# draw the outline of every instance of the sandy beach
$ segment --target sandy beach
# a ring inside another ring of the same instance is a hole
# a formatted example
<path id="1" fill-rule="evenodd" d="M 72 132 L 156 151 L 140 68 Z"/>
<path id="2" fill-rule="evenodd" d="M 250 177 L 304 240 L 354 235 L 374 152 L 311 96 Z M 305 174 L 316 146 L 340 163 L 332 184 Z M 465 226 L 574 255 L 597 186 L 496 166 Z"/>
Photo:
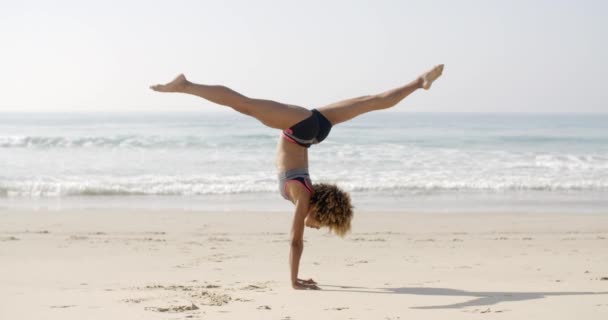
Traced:
<path id="1" fill-rule="evenodd" d="M 319 281 L 320 291 L 296 291 L 289 286 L 288 263 L 290 213 L 219 213 L 179 211 L 97 210 L 62 211 L 6 210 L 0 213 L 0 284 L 0 319 L 373 319 L 474 319 L 478 318 L 511 319 L 531 318 L 540 319 L 607 319 L 608 309 L 608 216 L 599 214 L 435 214 L 358 212 L 352 232 L 343 240 L 324 232 L 308 229 L 300 275 Z"/>

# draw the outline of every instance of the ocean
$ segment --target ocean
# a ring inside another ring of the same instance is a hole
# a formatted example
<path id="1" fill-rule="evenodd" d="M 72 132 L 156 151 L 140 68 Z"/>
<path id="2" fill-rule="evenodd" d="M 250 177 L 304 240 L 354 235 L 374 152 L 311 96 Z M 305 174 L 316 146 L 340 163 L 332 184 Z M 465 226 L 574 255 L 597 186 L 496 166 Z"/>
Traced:
<path id="1" fill-rule="evenodd" d="M 355 207 L 364 210 L 446 212 L 471 211 L 514 212 L 541 211 L 608 212 L 608 114 L 411 113 L 386 111 L 362 115 L 350 122 L 336 126 L 324 142 L 309 149 L 310 169 L 312 181 L 336 183 L 351 193 Z M 280 197 L 277 190 L 275 151 L 279 131 L 267 128 L 251 118 L 235 113 L 0 113 L 0 208 L 110 208 L 115 207 L 220 211 L 243 210 L 255 211 L 290 210 L 291 204 Z"/>

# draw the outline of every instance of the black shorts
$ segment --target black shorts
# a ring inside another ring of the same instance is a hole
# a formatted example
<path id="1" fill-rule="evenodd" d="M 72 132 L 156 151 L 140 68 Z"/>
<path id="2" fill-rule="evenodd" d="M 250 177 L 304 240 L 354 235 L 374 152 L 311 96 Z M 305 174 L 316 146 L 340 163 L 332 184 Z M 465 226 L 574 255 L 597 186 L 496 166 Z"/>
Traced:
<path id="1" fill-rule="evenodd" d="M 319 143 L 327 137 L 332 127 L 331 122 L 326 118 L 316 109 L 311 109 L 312 115 L 289 128 L 284 130 L 282 134 L 284 138 L 303 147 L 309 148 L 313 144 Z"/>

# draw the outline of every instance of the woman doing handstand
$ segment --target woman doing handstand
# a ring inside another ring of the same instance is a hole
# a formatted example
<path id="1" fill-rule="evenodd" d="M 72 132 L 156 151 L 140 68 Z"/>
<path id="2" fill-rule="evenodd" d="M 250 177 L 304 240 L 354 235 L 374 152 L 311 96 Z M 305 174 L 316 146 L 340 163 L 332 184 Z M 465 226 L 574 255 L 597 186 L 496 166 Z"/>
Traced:
<path id="1" fill-rule="evenodd" d="M 282 196 L 296 205 L 291 230 L 291 243 L 290 258 L 291 284 L 294 289 L 319 289 L 313 279 L 303 280 L 298 277 L 300 260 L 303 250 L 303 235 L 305 226 L 316 229 L 327 227 L 339 236 L 343 236 L 350 230 L 353 214 L 349 195 L 334 185 L 326 184 L 312 184 L 308 171 L 308 148 L 313 144 L 319 143 L 327 137 L 332 127 L 367 112 L 390 108 L 418 89 L 422 88 L 428 90 L 436 79 L 442 74 L 443 65 L 437 65 L 408 84 L 379 94 L 363 96 L 338 102 L 316 109 L 309 110 L 299 106 L 280 103 L 269 100 L 249 98 L 224 86 L 196 84 L 189 81 L 181 74 L 167 84 L 150 86 L 153 90 L 161 92 L 175 92 L 195 95 L 218 104 L 230 107 L 239 112 L 257 119 L 265 125 L 282 131 L 278 144 L 276 165 L 279 173 L 279 190 Z"/>

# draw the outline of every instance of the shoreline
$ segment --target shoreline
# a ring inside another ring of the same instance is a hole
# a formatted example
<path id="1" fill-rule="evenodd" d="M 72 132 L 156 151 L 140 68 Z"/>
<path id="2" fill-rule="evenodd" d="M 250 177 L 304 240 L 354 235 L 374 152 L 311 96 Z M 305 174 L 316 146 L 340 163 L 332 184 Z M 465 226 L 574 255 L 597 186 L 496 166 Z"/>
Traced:
<path id="1" fill-rule="evenodd" d="M 401 193 L 363 192 L 354 191 L 350 193 L 356 210 L 380 212 L 408 212 L 483 213 L 507 212 L 512 213 L 537 213 L 548 212 L 571 213 L 608 213 L 608 193 L 603 191 L 591 192 L 485 192 Z M 11 210 L 48 210 L 53 211 L 103 209 L 115 210 L 128 209 L 146 211 L 171 210 L 184 211 L 227 212 L 257 211 L 264 212 L 289 212 L 293 209 L 291 203 L 281 198 L 277 193 L 251 193 L 216 195 L 182 196 L 135 195 L 125 196 L 108 196 L 102 195 L 88 196 L 38 197 L 0 197 L 0 211 Z"/>

